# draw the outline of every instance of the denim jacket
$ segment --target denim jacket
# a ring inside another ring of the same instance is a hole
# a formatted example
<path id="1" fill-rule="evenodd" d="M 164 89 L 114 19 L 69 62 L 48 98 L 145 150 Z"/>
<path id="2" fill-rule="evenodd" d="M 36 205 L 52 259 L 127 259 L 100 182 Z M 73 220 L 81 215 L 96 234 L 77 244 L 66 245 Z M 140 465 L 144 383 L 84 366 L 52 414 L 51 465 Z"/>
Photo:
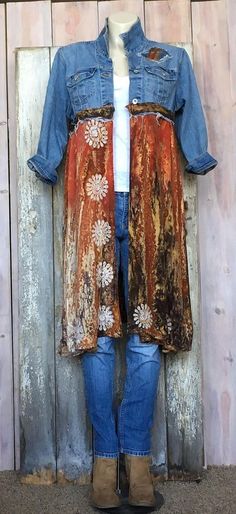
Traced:
<path id="1" fill-rule="evenodd" d="M 139 17 L 130 29 L 120 35 L 124 43 L 125 52 L 128 60 L 130 82 L 129 95 L 129 102 L 135 104 L 145 102 L 152 102 L 160 104 L 174 113 L 176 135 L 186 161 L 185 170 L 190 173 L 204 175 L 214 168 L 219 162 L 207 152 L 208 142 L 206 123 L 199 93 L 192 65 L 187 51 L 183 48 L 149 39 L 145 36 Z M 38 152 L 27 160 L 28 167 L 43 181 L 52 185 L 56 183 L 58 178 L 57 169 L 62 160 L 68 140 L 70 124 L 76 122 L 76 113 L 89 108 L 98 108 L 113 103 L 113 60 L 109 57 L 108 18 L 106 18 L 105 25 L 95 40 L 76 42 L 58 48 L 54 58 L 47 87 L 37 151 Z"/>

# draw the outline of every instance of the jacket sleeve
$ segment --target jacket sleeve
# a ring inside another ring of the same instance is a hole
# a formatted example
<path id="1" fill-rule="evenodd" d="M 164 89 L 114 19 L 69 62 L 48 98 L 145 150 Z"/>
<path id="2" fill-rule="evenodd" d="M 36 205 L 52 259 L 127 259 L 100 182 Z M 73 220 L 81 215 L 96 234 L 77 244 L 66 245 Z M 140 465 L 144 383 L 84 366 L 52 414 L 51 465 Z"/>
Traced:
<path id="1" fill-rule="evenodd" d="M 68 139 L 69 130 L 68 119 L 71 115 L 71 104 L 66 86 L 65 73 L 65 62 L 62 53 L 62 48 L 59 48 L 55 54 L 47 86 L 46 94 L 45 98 L 39 139 L 38 143 L 37 152 L 27 160 L 27 164 L 30 170 L 34 171 L 37 177 L 44 182 L 52 185 L 56 183 L 58 178 L 56 170 L 62 160 L 64 152 Z"/>
<path id="2" fill-rule="evenodd" d="M 183 153 L 187 161 L 185 168 L 186 172 L 197 174 L 204 175 L 214 168 L 219 163 L 213 156 L 208 153 L 208 138 L 205 118 L 202 106 L 199 92 L 194 72 L 191 61 L 186 50 L 183 47 L 182 58 L 180 65 L 179 76 L 177 82 L 175 102 L 175 122 L 176 134 Z"/>

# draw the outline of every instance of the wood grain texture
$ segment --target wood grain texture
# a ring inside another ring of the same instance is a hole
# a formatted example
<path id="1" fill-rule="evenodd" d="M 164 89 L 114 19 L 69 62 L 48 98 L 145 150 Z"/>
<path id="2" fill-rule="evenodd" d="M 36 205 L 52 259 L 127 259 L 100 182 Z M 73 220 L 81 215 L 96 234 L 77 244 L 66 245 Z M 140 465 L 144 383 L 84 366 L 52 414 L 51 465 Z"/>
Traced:
<path id="1" fill-rule="evenodd" d="M 96 37 L 97 37 L 97 1 L 84 1 L 82 2 L 70 2 L 52 3 L 52 16 L 53 38 L 53 45 L 56 46 L 64 45 L 78 41 L 87 41 Z"/>
<path id="2" fill-rule="evenodd" d="M 191 42 L 191 33 L 190 0 L 156 0 L 152 1 L 144 1 L 145 12 L 146 34 L 148 38 L 158 41 L 166 42 L 171 44 L 176 42 L 189 43 Z"/>
<path id="3" fill-rule="evenodd" d="M 38 179 L 26 164 L 26 160 L 35 153 L 39 135 L 40 123 L 49 73 L 49 49 L 17 50 L 17 119 L 21 121 L 17 125 L 17 143 L 18 221 L 19 291 L 19 306 L 20 388 L 21 458 L 21 474 L 36 474 L 39 483 L 45 481 L 45 473 L 46 468 L 50 476 L 46 478 L 54 482 L 56 465 L 55 450 L 55 398 L 54 335 L 54 298 L 53 275 L 52 206 L 52 189 Z"/>
<path id="4" fill-rule="evenodd" d="M 93 456 L 92 441 L 92 428 L 88 416 L 85 401 L 83 371 L 80 361 L 74 358 L 63 359 L 56 353 L 56 433 L 57 455 L 57 480 L 62 483 L 66 481 L 76 481 L 81 484 L 90 482 Z M 53 45 L 59 45 L 66 44 L 72 41 L 89 40 L 97 37 L 97 11 L 96 2 L 70 2 L 52 5 L 53 35 Z M 61 335 L 62 294 L 63 290 L 63 265 L 62 240 L 64 193 L 64 159 L 58 171 L 59 175 L 58 187 L 53 188 L 54 244 L 55 316 L 55 349 L 57 348 Z M 56 48 L 52 48 L 52 59 L 55 54 Z M 90 21 L 87 25 L 88 13 Z M 68 397 L 70 397 L 70 402 L 68 405 Z"/>
<path id="5" fill-rule="evenodd" d="M 105 1 L 99 2 L 98 7 L 98 15 L 99 31 L 101 30 L 105 22 L 105 17 L 113 13 L 123 10 L 130 12 L 139 16 L 142 24 L 144 27 L 144 2 L 141 0 L 127 0 L 129 1 L 121 0 L 110 0 L 109 2 Z"/>
<path id="6" fill-rule="evenodd" d="M 170 355 L 165 356 L 165 372 L 160 396 L 165 403 L 160 410 L 163 414 L 162 427 L 166 418 L 167 434 L 166 451 L 168 455 L 166 462 L 169 478 L 175 478 L 187 476 L 195 477 L 200 475 L 204 464 L 203 457 L 202 401 L 201 396 L 201 369 L 199 365 L 200 353 L 200 315 L 199 308 L 200 299 L 199 282 L 197 209 L 196 205 L 197 199 L 197 187 L 196 178 L 184 172 L 184 196 L 188 206 L 186 210 L 187 243 L 189 276 L 194 329 L 193 344 L 191 352 L 186 354 Z M 188 52 L 193 60 L 192 49 L 191 41 L 190 22 L 190 4 L 189 0 L 177 2 L 165 1 L 145 2 L 145 32 L 148 37 L 184 47 Z M 153 16 L 153 8 L 158 15 Z M 159 456 L 161 452 L 159 447 Z"/>
<path id="7" fill-rule="evenodd" d="M 20 436 L 19 413 L 19 327 L 18 304 L 19 300 L 18 295 L 18 244 L 17 240 L 18 236 L 17 191 L 17 180 L 16 171 L 17 167 L 16 154 L 16 115 L 15 96 L 16 92 L 15 87 L 15 58 L 16 48 L 21 47 L 37 47 L 51 45 L 51 6 L 50 1 L 43 1 L 7 3 L 6 8 L 7 46 L 7 85 L 8 99 L 9 153 L 10 198 L 11 242 L 11 261 L 12 283 L 12 312 L 13 322 L 12 326 L 13 334 L 13 350 L 14 358 L 13 365 L 14 395 L 15 403 L 14 407 L 15 437 L 15 468 L 19 470 L 20 464 Z"/>
<path id="8" fill-rule="evenodd" d="M 0 255 L 0 288 L 1 292 L 0 297 L 0 470 L 14 469 L 14 415 L 12 369 L 12 340 L 11 317 L 11 284 L 10 261 L 10 227 L 9 204 L 8 148 L 8 143 L 7 139 L 8 133 L 7 107 L 6 84 L 6 63 L 5 20 L 5 6 L 0 4 L 0 74 L 1 78 L 0 85 L 0 140 L 1 144 L 0 161 L 0 232 L 1 236 Z"/>
<path id="9" fill-rule="evenodd" d="M 198 199 L 200 246 L 201 278 L 201 314 L 202 324 L 201 328 L 202 350 L 204 411 L 204 433 L 207 465 L 236 464 L 236 445 L 235 441 L 236 411 L 235 397 L 236 381 L 235 365 L 236 361 L 235 339 L 236 321 L 235 307 L 236 273 L 235 263 L 236 257 L 236 214 L 235 191 L 236 185 L 235 170 L 236 150 L 235 139 L 236 133 L 235 98 L 236 94 L 235 85 L 236 69 L 235 58 L 234 31 L 236 20 L 235 2 L 222 1 L 198 3 L 192 5 L 194 51 L 196 72 L 207 119 L 210 150 L 219 162 L 218 167 L 206 176 L 198 179 L 199 194 Z M 211 29 L 211 37 L 209 41 L 209 25 Z"/>

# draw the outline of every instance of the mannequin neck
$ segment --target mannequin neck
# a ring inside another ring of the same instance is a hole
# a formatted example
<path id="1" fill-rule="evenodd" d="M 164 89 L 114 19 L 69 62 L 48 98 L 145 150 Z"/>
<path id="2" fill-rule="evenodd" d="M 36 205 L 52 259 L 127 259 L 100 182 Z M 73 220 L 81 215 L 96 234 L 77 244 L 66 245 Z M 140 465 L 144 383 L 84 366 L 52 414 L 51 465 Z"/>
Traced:
<path id="1" fill-rule="evenodd" d="M 131 27 L 137 20 L 137 15 L 124 11 L 120 11 L 115 13 L 108 17 L 109 37 L 109 55 L 113 62 L 113 68 L 115 73 L 120 76 L 128 75 L 129 71 L 128 64 L 128 60 L 125 52 L 123 40 L 119 36 L 121 33 L 129 31 Z"/>

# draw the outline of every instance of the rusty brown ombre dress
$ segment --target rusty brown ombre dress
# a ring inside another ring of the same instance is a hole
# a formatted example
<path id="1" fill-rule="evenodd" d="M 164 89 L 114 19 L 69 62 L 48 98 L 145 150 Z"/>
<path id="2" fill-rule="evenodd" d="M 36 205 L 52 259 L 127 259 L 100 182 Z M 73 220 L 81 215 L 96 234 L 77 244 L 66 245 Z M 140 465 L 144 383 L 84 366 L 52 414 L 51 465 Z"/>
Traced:
<path id="1" fill-rule="evenodd" d="M 127 105 L 130 115 L 130 168 L 129 223 L 129 255 L 128 278 L 129 287 L 127 321 L 127 333 L 139 333 L 142 343 L 151 341 L 161 345 L 164 352 L 191 349 L 193 329 L 188 276 L 182 173 L 180 163 L 173 113 L 158 104 L 147 103 L 131 104 Z M 80 355 L 86 351 L 96 351 L 97 337 L 106 335 L 117 338 L 122 336 L 122 322 L 119 304 L 118 275 L 115 251 L 115 200 L 113 166 L 113 104 L 77 112 L 77 121 L 70 133 L 67 148 L 64 182 L 64 219 L 63 242 L 64 257 L 62 331 L 58 352 L 61 356 Z"/>

